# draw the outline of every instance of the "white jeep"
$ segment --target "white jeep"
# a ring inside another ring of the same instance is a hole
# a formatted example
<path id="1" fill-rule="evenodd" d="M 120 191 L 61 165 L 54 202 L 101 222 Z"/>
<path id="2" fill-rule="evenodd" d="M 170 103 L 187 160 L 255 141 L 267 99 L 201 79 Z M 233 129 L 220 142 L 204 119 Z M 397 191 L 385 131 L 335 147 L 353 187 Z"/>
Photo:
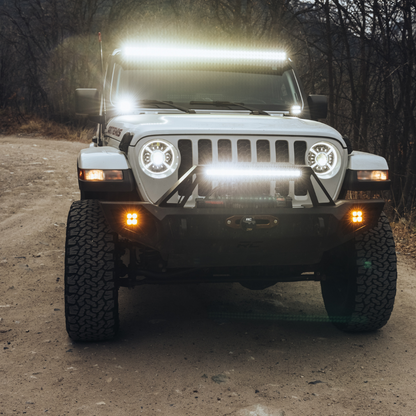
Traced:
<path id="1" fill-rule="evenodd" d="M 316 121 L 327 116 L 327 100 L 325 96 L 305 95 L 290 59 L 283 53 L 272 50 L 234 50 L 177 46 L 135 45 L 114 52 L 109 58 L 102 89 L 78 89 L 76 93 L 76 112 L 98 122 L 98 133 L 90 147 L 81 151 L 78 160 L 78 176 L 81 200 L 73 203 L 68 216 L 65 268 L 65 299 L 66 325 L 69 336 L 75 341 L 95 341 L 113 338 L 118 330 L 118 288 L 138 285 L 189 282 L 239 282 L 250 289 L 262 289 L 279 282 L 320 280 L 325 306 L 331 321 L 343 331 L 374 331 L 387 323 L 393 308 L 397 280 L 395 247 L 389 223 L 383 211 L 384 201 L 379 199 L 352 200 L 344 198 L 349 190 L 389 190 L 388 167 L 385 158 L 352 150 L 348 140 L 331 127 Z"/>

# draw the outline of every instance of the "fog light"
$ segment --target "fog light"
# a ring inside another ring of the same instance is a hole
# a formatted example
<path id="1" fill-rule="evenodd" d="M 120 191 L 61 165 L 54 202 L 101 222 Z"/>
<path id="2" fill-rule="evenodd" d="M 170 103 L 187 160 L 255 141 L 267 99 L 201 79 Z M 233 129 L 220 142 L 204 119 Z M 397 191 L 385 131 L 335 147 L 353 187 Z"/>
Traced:
<path id="1" fill-rule="evenodd" d="M 356 223 L 361 223 L 363 220 L 363 215 L 362 211 L 353 211 L 352 214 L 352 221 Z"/>
<path id="2" fill-rule="evenodd" d="M 128 213 L 127 216 L 127 225 L 137 225 L 138 223 L 138 214 L 136 213 Z"/>

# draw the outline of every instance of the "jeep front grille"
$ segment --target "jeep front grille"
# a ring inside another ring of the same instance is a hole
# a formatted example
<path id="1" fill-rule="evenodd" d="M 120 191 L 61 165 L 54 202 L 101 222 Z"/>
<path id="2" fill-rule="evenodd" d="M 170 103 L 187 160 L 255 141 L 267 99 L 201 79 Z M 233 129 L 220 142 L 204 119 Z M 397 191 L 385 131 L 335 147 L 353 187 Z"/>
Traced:
<path id="1" fill-rule="evenodd" d="M 235 140 L 221 138 L 221 139 L 202 138 L 197 140 L 185 139 L 178 140 L 178 148 L 181 155 L 181 164 L 179 168 L 178 177 L 182 176 L 194 165 L 208 165 L 214 163 L 278 163 L 296 165 L 305 165 L 305 155 L 307 148 L 307 142 L 298 140 L 293 142 L 273 138 L 267 139 L 250 139 L 244 138 Z M 208 182 L 199 185 L 198 194 L 204 196 L 210 192 L 212 184 Z M 289 182 L 285 182 L 280 185 L 279 192 L 284 196 L 289 195 Z M 296 183 L 294 193 L 297 195 L 306 195 L 306 191 L 301 183 Z M 179 194 L 182 195 L 187 184 L 184 183 L 179 189 Z M 258 184 L 267 190 L 270 184 Z"/>

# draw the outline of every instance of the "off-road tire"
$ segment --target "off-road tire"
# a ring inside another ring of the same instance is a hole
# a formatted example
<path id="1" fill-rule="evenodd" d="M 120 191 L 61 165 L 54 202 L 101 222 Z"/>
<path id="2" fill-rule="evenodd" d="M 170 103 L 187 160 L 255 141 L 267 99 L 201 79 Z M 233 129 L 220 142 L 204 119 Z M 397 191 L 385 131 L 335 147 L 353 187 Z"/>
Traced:
<path id="1" fill-rule="evenodd" d="M 65 254 L 65 305 L 66 327 L 69 337 L 75 341 L 98 341 L 112 339 L 118 330 L 118 290 L 116 274 L 116 235 L 112 233 L 97 201 L 92 199 L 73 202 L 69 212 L 67 226 Z"/>
<path id="2" fill-rule="evenodd" d="M 348 332 L 365 332 L 377 330 L 384 326 L 388 321 L 392 312 L 396 291 L 397 274 L 395 245 L 391 229 L 386 215 L 382 213 L 378 221 L 378 225 L 362 234 L 358 234 L 354 239 L 336 251 L 330 260 L 325 279 L 321 283 L 322 294 L 327 312 L 332 323 L 341 330 Z"/>

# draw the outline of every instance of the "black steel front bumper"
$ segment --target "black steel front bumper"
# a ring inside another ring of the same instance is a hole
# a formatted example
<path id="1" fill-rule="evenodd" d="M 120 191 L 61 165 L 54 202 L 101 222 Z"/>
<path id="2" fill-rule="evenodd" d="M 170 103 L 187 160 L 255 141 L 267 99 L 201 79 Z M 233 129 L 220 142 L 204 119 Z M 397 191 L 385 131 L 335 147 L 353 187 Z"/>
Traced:
<path id="1" fill-rule="evenodd" d="M 325 252 L 353 238 L 354 234 L 362 232 L 376 226 L 385 202 L 381 200 L 343 200 L 332 206 L 305 208 L 258 209 L 254 212 L 243 209 L 198 209 L 161 207 L 148 203 L 101 202 L 101 205 L 107 219 L 114 231 L 123 237 L 143 247 L 148 247 L 159 252 L 166 268 L 260 266 L 277 266 L 314 265 L 320 262 Z M 125 219 L 128 212 L 138 213 L 138 226 L 127 226 Z M 351 218 L 352 210 L 363 210 L 363 223 L 353 223 Z M 246 218 L 255 220 L 256 225 L 244 224 Z"/>
<path id="2" fill-rule="evenodd" d="M 164 269 L 185 268 L 214 268 L 268 266 L 305 266 L 312 267 L 319 264 L 326 252 L 352 239 L 356 233 L 361 233 L 376 226 L 384 204 L 384 200 L 342 200 L 335 203 L 328 194 L 310 167 L 301 167 L 304 171 L 302 176 L 313 206 L 308 208 L 290 208 L 287 204 L 282 206 L 258 205 L 235 206 L 219 205 L 190 208 L 185 208 L 186 203 L 201 176 L 202 167 L 193 166 L 156 204 L 145 202 L 112 202 L 102 201 L 101 206 L 109 224 L 115 232 L 141 247 L 151 249 L 159 253 Z M 318 202 L 311 178 L 320 186 L 328 202 Z M 138 225 L 126 225 L 127 213 L 136 213 L 138 217 Z M 352 222 L 352 211 L 362 210 L 363 214 L 363 222 Z M 180 187 L 185 190 L 177 203 L 168 202 Z"/>

